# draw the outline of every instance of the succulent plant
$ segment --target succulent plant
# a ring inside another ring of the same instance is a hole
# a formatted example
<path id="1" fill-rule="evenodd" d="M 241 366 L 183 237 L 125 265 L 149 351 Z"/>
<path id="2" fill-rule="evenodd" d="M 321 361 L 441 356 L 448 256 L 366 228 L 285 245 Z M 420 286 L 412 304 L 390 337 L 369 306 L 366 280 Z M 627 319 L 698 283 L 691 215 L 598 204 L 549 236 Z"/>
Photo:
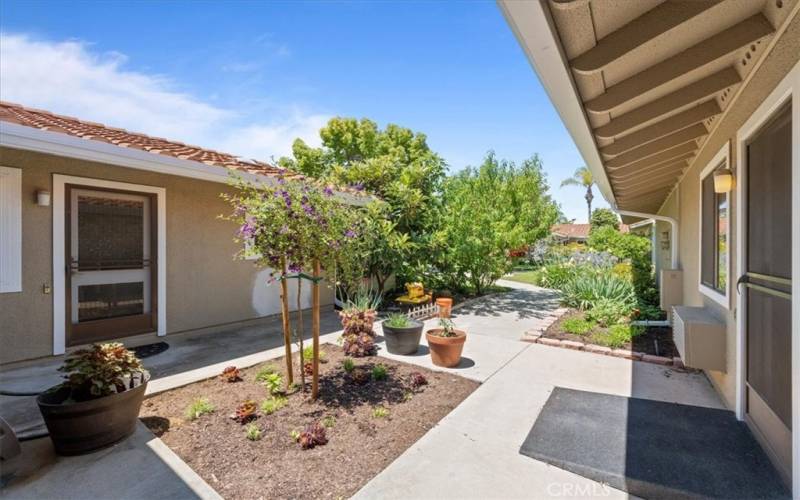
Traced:
<path id="1" fill-rule="evenodd" d="M 302 449 L 310 449 L 320 445 L 325 445 L 328 441 L 326 435 L 326 427 L 318 422 L 315 422 L 307 426 L 299 435 L 298 441 Z"/>
<path id="2" fill-rule="evenodd" d="M 359 367 L 353 369 L 350 373 L 350 377 L 353 383 L 359 385 L 363 385 L 369 381 L 370 375 L 365 369 Z"/>
<path id="3" fill-rule="evenodd" d="M 236 411 L 232 418 L 241 424 L 244 424 L 256 417 L 257 405 L 256 401 L 250 400 L 246 400 L 237 406 Z"/>
<path id="4" fill-rule="evenodd" d="M 352 372 L 355 367 L 355 364 L 352 358 L 347 357 L 343 360 L 342 365 L 345 371 L 345 372 L 349 373 Z"/>
<path id="5" fill-rule="evenodd" d="M 409 382 L 411 387 L 416 390 L 423 386 L 428 384 L 428 380 L 422 373 L 418 372 L 412 372 L 409 376 Z"/>
<path id="6" fill-rule="evenodd" d="M 379 363 L 372 368 L 372 376 L 374 380 L 378 381 L 386 379 L 388 375 L 387 367 L 383 363 Z"/>
<path id="7" fill-rule="evenodd" d="M 249 424 L 246 428 L 246 436 L 248 440 L 252 441 L 256 441 L 260 440 L 262 436 L 262 432 L 256 424 Z"/>
<path id="8" fill-rule="evenodd" d="M 148 373 L 133 352 L 128 350 L 120 343 L 106 343 L 102 344 L 93 344 L 90 348 L 78 350 L 70 354 L 59 371 L 66 372 L 65 379 L 62 385 L 71 389 L 71 398 L 78 401 L 88 400 L 121 392 L 134 387 L 136 380 L 140 383 L 147 379 Z"/>
<path id="9" fill-rule="evenodd" d="M 240 370 L 235 366 L 227 366 L 223 371 L 220 376 L 224 380 L 229 383 L 237 382 L 242 380 Z"/>

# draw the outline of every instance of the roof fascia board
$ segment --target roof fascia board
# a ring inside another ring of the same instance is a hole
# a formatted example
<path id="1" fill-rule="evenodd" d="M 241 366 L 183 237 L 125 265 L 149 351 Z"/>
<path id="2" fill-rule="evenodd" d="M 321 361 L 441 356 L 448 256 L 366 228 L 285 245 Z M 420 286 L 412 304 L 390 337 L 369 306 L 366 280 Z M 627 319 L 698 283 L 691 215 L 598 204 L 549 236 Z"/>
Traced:
<path id="1" fill-rule="evenodd" d="M 611 206 L 616 206 L 615 198 L 602 163 L 592 131 L 570 72 L 567 60 L 563 52 L 549 12 L 543 2 L 536 1 L 524 2 L 512 0 L 496 0 L 500 9 L 541 82 L 591 172 L 602 195 Z"/>

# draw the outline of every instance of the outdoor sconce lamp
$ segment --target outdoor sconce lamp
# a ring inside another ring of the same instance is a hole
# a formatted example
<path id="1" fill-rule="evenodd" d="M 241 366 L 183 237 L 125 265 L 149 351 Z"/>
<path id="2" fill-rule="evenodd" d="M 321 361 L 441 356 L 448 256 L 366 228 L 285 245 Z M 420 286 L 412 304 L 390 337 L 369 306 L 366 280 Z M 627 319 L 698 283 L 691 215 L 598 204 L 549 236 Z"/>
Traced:
<path id="1" fill-rule="evenodd" d="M 725 193 L 730 192 L 733 188 L 734 177 L 732 171 L 727 168 L 716 170 L 713 175 L 714 189 L 714 193 Z"/>
<path id="2" fill-rule="evenodd" d="M 38 190 L 36 194 L 37 196 L 37 205 L 39 206 L 46 207 L 50 206 L 51 200 L 51 195 L 49 191 L 43 190 Z"/>

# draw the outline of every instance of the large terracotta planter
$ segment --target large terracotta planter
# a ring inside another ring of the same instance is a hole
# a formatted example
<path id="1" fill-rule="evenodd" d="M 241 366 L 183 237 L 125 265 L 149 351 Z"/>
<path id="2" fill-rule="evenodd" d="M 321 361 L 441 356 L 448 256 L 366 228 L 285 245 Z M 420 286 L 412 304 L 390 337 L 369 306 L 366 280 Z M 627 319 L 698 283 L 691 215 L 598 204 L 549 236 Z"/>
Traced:
<path id="1" fill-rule="evenodd" d="M 451 337 L 443 337 L 439 335 L 444 329 L 439 328 L 427 330 L 426 335 L 431 356 L 432 361 L 435 365 L 445 367 L 456 367 L 460 362 L 461 356 L 466 338 L 466 332 L 461 330 L 454 330 L 457 336 Z"/>
<path id="2" fill-rule="evenodd" d="M 403 355 L 411 355 L 417 352 L 424 324 L 420 321 L 410 320 L 410 326 L 404 327 L 394 327 L 387 325 L 385 321 L 382 325 L 383 335 L 386 343 L 386 347 L 389 353 Z"/>
<path id="3" fill-rule="evenodd" d="M 69 402 L 70 389 L 62 386 L 57 386 L 39 395 L 37 401 L 57 454 L 62 455 L 78 455 L 88 453 L 114 444 L 128 437 L 135 431 L 140 408 L 146 391 L 148 376 L 145 381 L 133 389 L 92 400 L 77 402 Z"/>

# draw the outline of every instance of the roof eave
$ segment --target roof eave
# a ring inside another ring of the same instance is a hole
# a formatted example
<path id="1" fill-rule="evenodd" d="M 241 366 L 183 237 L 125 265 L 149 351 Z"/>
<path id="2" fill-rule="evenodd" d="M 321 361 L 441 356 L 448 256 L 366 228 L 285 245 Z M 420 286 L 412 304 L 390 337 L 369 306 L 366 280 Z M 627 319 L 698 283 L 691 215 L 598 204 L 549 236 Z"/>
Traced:
<path id="1" fill-rule="evenodd" d="M 591 172 L 601 194 L 612 207 L 616 207 L 616 201 L 599 153 L 594 137 L 583 107 L 549 12 L 544 3 L 539 1 L 523 2 L 512 0 L 496 0 L 500 9 L 541 82 Z"/>

